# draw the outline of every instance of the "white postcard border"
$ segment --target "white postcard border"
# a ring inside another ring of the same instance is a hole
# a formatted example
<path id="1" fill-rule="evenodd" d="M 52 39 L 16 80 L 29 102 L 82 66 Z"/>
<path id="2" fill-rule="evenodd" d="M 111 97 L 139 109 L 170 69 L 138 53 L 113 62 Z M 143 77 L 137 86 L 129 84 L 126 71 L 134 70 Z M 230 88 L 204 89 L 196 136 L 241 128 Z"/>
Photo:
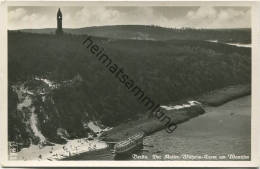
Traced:
<path id="1" fill-rule="evenodd" d="M 1 40 L 0 53 L 1 57 L 0 68 L 0 78 L 1 82 L 0 87 L 0 110 L 1 142 L 0 147 L 1 157 L 1 165 L 11 167 L 47 167 L 45 166 L 54 167 L 87 167 L 85 166 L 98 167 L 141 167 L 155 166 L 164 167 L 238 167 L 256 167 L 260 165 L 260 149 L 259 145 L 260 141 L 260 126 L 259 122 L 260 118 L 260 91 L 258 88 L 260 85 L 260 14 L 260 2 L 254 1 L 217 1 L 211 2 L 207 1 L 147 1 L 149 2 L 141 1 L 142 2 L 134 1 L 116 1 L 110 2 L 98 1 L 86 1 L 74 2 L 68 1 L 58 2 L 58 0 L 37 2 L 32 0 L 24 1 L 15 1 L 11 0 L 9 1 L 1 1 L 0 12 L 0 21 L 1 25 L 0 29 L 1 35 L 0 42 Z M 28 6 L 32 5 L 39 6 L 59 5 L 62 6 L 80 6 L 87 3 L 89 5 L 114 5 L 115 2 L 117 6 L 130 4 L 133 5 L 150 5 L 148 6 L 156 5 L 165 6 L 169 5 L 182 6 L 208 5 L 221 6 L 251 6 L 252 12 L 251 18 L 252 22 L 252 73 L 252 95 L 251 134 L 251 161 L 8 161 L 7 118 L 7 91 L 8 87 L 7 74 L 7 19 L 7 6 L 16 6 L 14 5 Z"/>

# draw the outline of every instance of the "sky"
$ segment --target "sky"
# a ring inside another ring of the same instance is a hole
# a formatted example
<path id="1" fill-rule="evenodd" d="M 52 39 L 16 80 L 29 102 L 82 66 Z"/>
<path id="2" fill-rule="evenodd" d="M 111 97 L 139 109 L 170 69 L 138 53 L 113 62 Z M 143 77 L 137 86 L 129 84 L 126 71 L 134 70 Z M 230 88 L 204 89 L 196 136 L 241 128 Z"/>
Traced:
<path id="1" fill-rule="evenodd" d="M 63 28 L 76 28 L 107 25 L 156 25 L 164 27 L 179 28 L 183 27 L 200 28 L 251 28 L 251 12 L 250 7 L 235 7 L 193 6 L 189 7 L 175 6 L 104 6 L 74 6 L 70 7 L 66 6 L 67 7 L 60 7 L 63 15 Z M 8 8 L 8 30 L 21 29 L 55 28 L 57 27 L 56 17 L 57 11 L 59 7 L 53 6 L 50 7 L 46 6 L 17 6 Z"/>

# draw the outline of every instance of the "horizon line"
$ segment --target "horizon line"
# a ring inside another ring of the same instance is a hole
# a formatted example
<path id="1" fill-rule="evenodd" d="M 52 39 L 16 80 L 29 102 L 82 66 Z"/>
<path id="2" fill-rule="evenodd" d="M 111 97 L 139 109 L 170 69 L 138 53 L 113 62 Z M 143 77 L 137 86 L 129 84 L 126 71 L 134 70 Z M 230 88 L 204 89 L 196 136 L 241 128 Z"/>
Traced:
<path id="1" fill-rule="evenodd" d="M 143 26 L 156 27 L 168 29 L 189 29 L 202 30 L 206 30 L 223 29 L 251 29 L 251 27 L 237 27 L 231 28 L 233 27 L 229 28 L 207 28 L 191 27 L 164 27 L 159 25 L 155 25 L 151 24 L 151 25 L 128 24 L 122 24 L 120 25 L 104 25 L 94 26 L 78 27 L 77 28 L 71 27 L 63 27 L 63 29 L 79 29 L 86 28 L 101 27 L 118 26 Z M 55 27 L 47 27 L 43 28 L 28 28 L 12 29 L 8 29 L 7 27 L 7 30 L 11 30 L 13 31 L 18 30 L 35 29 L 37 30 L 42 29 L 58 29 Z"/>

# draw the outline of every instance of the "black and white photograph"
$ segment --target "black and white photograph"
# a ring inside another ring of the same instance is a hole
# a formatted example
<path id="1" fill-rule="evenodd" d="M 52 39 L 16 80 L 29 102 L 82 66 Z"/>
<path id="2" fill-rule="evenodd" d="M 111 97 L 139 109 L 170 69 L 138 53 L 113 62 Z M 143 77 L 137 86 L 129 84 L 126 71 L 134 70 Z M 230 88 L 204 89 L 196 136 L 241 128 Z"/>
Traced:
<path id="1" fill-rule="evenodd" d="M 201 3 L 192 5 L 173 5 L 145 2 L 139 4 L 113 2 L 109 4 L 100 2 L 96 5 L 85 3 L 69 5 L 12 5 L 7 7 L 7 33 L 8 101 L 7 113 L 8 161 L 40 161 L 105 161 L 160 161 L 164 162 L 171 161 L 252 161 L 252 98 L 252 5 L 218 5 Z"/>

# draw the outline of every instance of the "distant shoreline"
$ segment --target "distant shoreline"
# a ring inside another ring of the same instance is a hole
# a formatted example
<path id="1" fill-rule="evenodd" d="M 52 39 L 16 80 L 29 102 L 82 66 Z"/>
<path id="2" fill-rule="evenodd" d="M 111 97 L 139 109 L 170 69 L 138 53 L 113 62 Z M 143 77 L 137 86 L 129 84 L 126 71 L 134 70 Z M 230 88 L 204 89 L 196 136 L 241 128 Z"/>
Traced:
<path id="1" fill-rule="evenodd" d="M 251 48 L 252 46 L 252 44 L 250 43 L 237 43 L 227 42 L 223 42 L 216 40 L 205 40 L 208 42 L 217 43 L 221 43 L 229 45 L 238 47 L 242 47 Z"/>

